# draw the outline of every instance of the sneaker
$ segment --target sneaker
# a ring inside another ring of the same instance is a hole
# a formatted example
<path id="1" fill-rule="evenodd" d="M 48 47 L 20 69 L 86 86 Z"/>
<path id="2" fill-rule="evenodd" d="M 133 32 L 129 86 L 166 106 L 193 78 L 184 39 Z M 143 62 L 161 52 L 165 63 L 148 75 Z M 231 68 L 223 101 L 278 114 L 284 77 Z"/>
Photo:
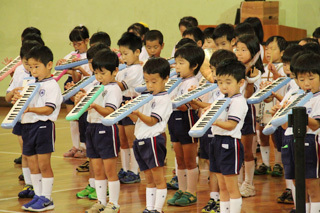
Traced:
<path id="1" fill-rule="evenodd" d="M 197 196 L 192 194 L 188 192 L 184 192 L 180 199 L 176 200 L 175 203 L 176 205 L 181 206 L 187 206 L 195 204 L 197 201 Z"/>
<path id="2" fill-rule="evenodd" d="M 183 193 L 181 190 L 177 190 L 179 191 L 176 191 L 173 197 L 174 198 L 172 198 L 168 200 L 167 199 L 167 204 L 170 205 L 177 205 L 175 204 L 176 200 L 180 199 L 182 197 Z"/>
<path id="3" fill-rule="evenodd" d="M 272 177 L 282 177 L 283 175 L 283 167 L 281 165 L 277 164 L 275 164 L 273 168 L 272 174 L 271 172 Z"/>
<path id="4" fill-rule="evenodd" d="M 213 208 L 216 204 L 215 200 L 211 198 L 208 202 L 206 206 L 202 208 L 204 209 L 201 210 L 201 212 L 205 213 L 209 213 Z"/>
<path id="5" fill-rule="evenodd" d="M 111 202 L 109 202 L 102 213 L 120 213 L 120 208 L 119 204 L 118 206 L 115 205 Z"/>
<path id="6" fill-rule="evenodd" d="M 34 191 L 33 186 L 31 185 L 27 185 L 29 184 L 25 185 L 22 191 L 20 193 L 19 191 L 18 197 L 21 198 L 33 198 L 35 194 Z"/>
<path id="7" fill-rule="evenodd" d="M 47 198 L 43 196 L 39 196 L 38 200 L 28 208 L 28 211 L 34 211 L 39 212 L 43 211 L 50 210 L 54 209 L 54 204 L 52 200 L 50 200 Z"/>
<path id="8" fill-rule="evenodd" d="M 287 204 L 294 204 L 293 196 L 292 193 L 291 189 L 288 193 L 288 196 L 285 198 L 284 203 Z"/>
<path id="9" fill-rule="evenodd" d="M 278 204 L 279 203 L 294 204 L 293 200 L 292 193 L 291 189 L 287 188 L 277 199 Z"/>
<path id="10" fill-rule="evenodd" d="M 150 213 L 165 213 L 163 212 L 164 211 L 160 212 L 156 210 L 151 210 Z"/>
<path id="11" fill-rule="evenodd" d="M 263 162 L 259 167 L 259 168 L 254 171 L 254 174 L 257 175 L 261 175 L 270 174 L 271 172 L 271 167 L 266 166 Z"/>
<path id="12" fill-rule="evenodd" d="M 85 198 L 87 197 L 92 193 L 96 191 L 95 188 L 92 187 L 88 184 L 85 189 L 77 193 L 76 196 L 79 198 Z"/>
<path id="13" fill-rule="evenodd" d="M 293 209 L 289 212 L 292 213 L 296 213 L 296 209 Z"/>
<path id="14" fill-rule="evenodd" d="M 175 176 L 170 180 L 171 181 L 167 183 L 167 189 L 169 189 L 178 190 L 179 188 L 178 182 L 178 178 L 179 177 Z"/>
<path id="15" fill-rule="evenodd" d="M 89 161 L 87 161 L 85 162 L 76 168 L 77 171 L 80 172 L 89 172 Z"/>
<path id="16" fill-rule="evenodd" d="M 79 148 L 76 153 L 75 153 L 73 157 L 76 158 L 86 158 L 86 150 L 82 148 Z"/>
<path id="17" fill-rule="evenodd" d="M 119 180 L 123 178 L 127 175 L 127 172 L 122 169 L 124 168 L 121 168 L 118 174 L 118 176 Z"/>
<path id="18" fill-rule="evenodd" d="M 90 200 L 97 200 L 97 196 L 96 189 L 95 191 L 89 194 L 88 197 Z"/>
<path id="19" fill-rule="evenodd" d="M 210 212 L 211 213 L 220 213 L 220 201 L 219 198 L 216 202 L 216 204 Z"/>
<path id="20" fill-rule="evenodd" d="M 34 195 L 33 199 L 29 202 L 25 204 L 21 207 L 23 210 L 29 210 L 29 207 L 35 203 L 36 203 L 39 198 L 39 197 L 40 196 Z"/>
<path id="21" fill-rule="evenodd" d="M 151 211 L 150 212 L 147 208 L 145 209 L 144 210 L 142 213 L 150 213 Z"/>
<path id="22" fill-rule="evenodd" d="M 76 147 L 72 147 L 69 151 L 63 154 L 63 157 L 74 157 L 74 156 L 78 149 Z"/>
<path id="23" fill-rule="evenodd" d="M 22 156 L 19 157 L 15 159 L 14 158 L 14 163 L 17 164 L 22 164 Z"/>
<path id="24" fill-rule="evenodd" d="M 127 174 L 124 178 L 120 179 L 121 184 L 122 183 L 129 184 L 133 183 L 137 183 L 141 182 L 140 176 L 138 172 L 138 174 L 134 174 L 133 172 L 128 170 Z"/>
<path id="25" fill-rule="evenodd" d="M 21 173 L 18 177 L 18 178 L 20 181 L 24 181 L 24 175 L 22 174 Z"/>
<path id="26" fill-rule="evenodd" d="M 248 197 L 255 196 L 256 192 L 255 193 L 255 188 L 254 186 L 249 184 L 245 182 L 244 181 L 240 189 L 240 193 L 242 197 Z"/>
<path id="27" fill-rule="evenodd" d="M 87 213 L 98 213 L 102 212 L 105 208 L 106 207 L 99 202 L 98 202 L 96 203 L 89 209 L 84 212 Z"/>

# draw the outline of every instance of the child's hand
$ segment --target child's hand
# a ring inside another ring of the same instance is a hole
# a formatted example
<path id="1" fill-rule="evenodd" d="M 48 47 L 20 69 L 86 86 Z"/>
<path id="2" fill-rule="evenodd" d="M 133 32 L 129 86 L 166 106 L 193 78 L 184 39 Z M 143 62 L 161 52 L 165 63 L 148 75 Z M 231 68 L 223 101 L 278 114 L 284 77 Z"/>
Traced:
<path id="1" fill-rule="evenodd" d="M 282 106 L 280 104 L 276 104 L 278 105 L 274 105 L 271 109 L 270 112 L 272 115 L 273 117 L 274 115 Z"/>
<path id="2" fill-rule="evenodd" d="M 252 78 L 256 77 L 259 73 L 259 70 L 255 67 L 252 69 L 251 70 L 249 77 Z"/>
<path id="3" fill-rule="evenodd" d="M 65 89 L 68 89 L 74 86 L 76 84 L 72 81 L 70 82 L 69 82 L 65 85 Z"/>
<path id="4" fill-rule="evenodd" d="M 22 87 L 17 87 L 19 88 L 15 88 L 13 91 L 13 96 L 11 100 L 11 103 L 14 104 L 15 104 L 17 100 L 21 98 L 22 96 L 20 93 L 20 91 L 24 88 Z"/>
<path id="5" fill-rule="evenodd" d="M 268 66 L 268 70 L 274 74 L 277 74 L 277 71 L 275 65 L 271 63 L 269 63 Z"/>
<path id="6" fill-rule="evenodd" d="M 260 84 L 260 89 L 262 89 L 266 87 L 272 83 L 273 82 L 267 81 L 262 81 Z"/>
<path id="7" fill-rule="evenodd" d="M 85 90 L 84 89 L 80 89 L 80 90 L 75 96 L 75 101 L 74 101 L 76 105 L 84 96 L 86 96 L 87 95 Z"/>
<path id="8" fill-rule="evenodd" d="M 6 57 L 5 59 L 4 57 L 4 62 L 3 60 L 2 64 L 7 65 L 14 60 L 11 58 Z"/>
<path id="9" fill-rule="evenodd" d="M 188 92 L 189 92 L 197 88 L 197 86 L 196 85 L 192 85 L 188 90 Z"/>
<path id="10" fill-rule="evenodd" d="M 56 66 L 58 66 L 66 63 L 67 60 L 65 59 L 59 59 L 56 64 Z"/>
<path id="11" fill-rule="evenodd" d="M 136 110 L 131 113 L 133 115 L 137 115 L 138 117 L 139 111 L 140 110 Z"/>
<path id="12" fill-rule="evenodd" d="M 87 111 L 92 109 L 96 109 L 96 106 L 98 106 L 94 103 L 93 103 L 88 107 Z"/>

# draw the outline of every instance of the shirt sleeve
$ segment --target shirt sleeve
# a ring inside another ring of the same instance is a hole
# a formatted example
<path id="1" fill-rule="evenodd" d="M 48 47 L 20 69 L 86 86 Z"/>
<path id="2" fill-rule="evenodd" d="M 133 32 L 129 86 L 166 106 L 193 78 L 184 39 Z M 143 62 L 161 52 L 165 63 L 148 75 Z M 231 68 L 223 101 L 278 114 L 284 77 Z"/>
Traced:
<path id="1" fill-rule="evenodd" d="M 118 109 L 122 101 L 122 95 L 120 87 L 117 85 L 116 85 L 109 88 L 108 87 L 107 92 L 105 96 L 104 97 L 104 107 L 109 107 L 115 110 Z"/>
<path id="2" fill-rule="evenodd" d="M 127 70 L 127 75 L 124 80 L 121 81 L 121 82 L 126 90 L 130 88 L 134 88 L 143 83 L 143 71 L 141 66 L 134 66 L 136 67 L 132 67 L 132 69 Z"/>
<path id="3" fill-rule="evenodd" d="M 245 118 L 248 108 L 246 102 L 239 98 L 232 100 L 231 104 L 229 105 L 228 116 L 228 120 L 232 120 L 237 122 L 238 123 Z"/>
<path id="4" fill-rule="evenodd" d="M 153 99 L 151 103 L 151 117 L 153 117 L 155 118 L 160 122 L 164 120 L 167 120 L 170 115 L 171 115 L 172 111 L 172 102 L 171 102 L 169 97 L 158 96 Z"/>
<path id="5" fill-rule="evenodd" d="M 55 110 L 58 105 L 61 105 L 62 101 L 62 97 L 60 87 L 59 88 L 58 84 L 50 84 L 49 87 L 47 87 L 45 88 L 46 92 L 45 106 L 47 106 L 53 108 Z M 40 89 L 41 91 L 41 88 Z"/>

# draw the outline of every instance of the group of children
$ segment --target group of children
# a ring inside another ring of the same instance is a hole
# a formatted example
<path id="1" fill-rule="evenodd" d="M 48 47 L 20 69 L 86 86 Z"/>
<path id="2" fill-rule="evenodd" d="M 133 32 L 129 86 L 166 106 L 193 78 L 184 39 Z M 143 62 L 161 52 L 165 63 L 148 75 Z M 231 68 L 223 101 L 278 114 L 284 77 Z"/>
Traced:
<path id="1" fill-rule="evenodd" d="M 306 188 L 309 200 L 306 204 L 308 212 L 320 212 L 320 201 L 318 169 L 318 134 L 320 114 L 319 110 L 320 62 L 320 47 L 317 39 L 303 39 L 300 44 L 288 44 L 282 36 L 273 36 L 268 38 L 263 49 L 263 32 L 261 23 L 258 18 L 249 18 L 235 27 L 222 23 L 215 28 L 207 28 L 203 32 L 199 29 L 197 20 L 193 17 L 183 17 L 179 23 L 179 29 L 183 38 L 174 47 L 172 54 L 175 60 L 175 71 L 182 81 L 169 95 L 164 86 L 169 78 L 172 67 L 166 59 L 160 57 L 164 44 L 162 32 L 155 30 L 149 30 L 145 23 L 136 23 L 130 26 L 117 42 L 119 49 L 110 50 L 111 42 L 109 35 L 104 32 L 97 32 L 90 37 L 88 29 L 84 26 L 76 26 L 68 36 L 74 50 L 63 59 L 58 60 L 57 65 L 65 64 L 67 60 L 89 59 L 87 64 L 73 68 L 67 71 L 68 78 L 64 85 L 66 90 L 85 76 L 95 75 L 95 80 L 71 98 L 65 102 L 68 113 L 93 86 L 104 85 L 104 90 L 77 121 L 70 121 L 71 134 L 73 146 L 64 156 L 69 157 L 88 157 L 89 161 L 77 168 L 78 171 L 90 171 L 89 185 L 77 194 L 78 198 L 87 198 L 99 200 L 86 213 L 107 212 L 120 212 L 119 198 L 121 183 L 127 184 L 141 182 L 139 171 L 144 172 L 146 183 L 146 208 L 143 212 L 161 213 L 167 198 L 167 188 L 177 189 L 173 197 L 167 200 L 167 205 L 178 206 L 185 206 L 197 204 L 197 184 L 199 173 L 197 158 L 199 149 L 199 157 L 207 160 L 210 170 L 210 199 L 201 212 L 241 212 L 242 197 L 256 196 L 253 180 L 254 174 L 261 175 L 270 173 L 274 176 L 282 176 L 284 171 L 286 182 L 286 191 L 278 198 L 278 202 L 294 203 L 294 165 L 292 128 L 284 124 L 271 136 L 275 146 L 275 164 L 271 172 L 269 156 L 270 152 L 269 137 L 261 132 L 277 110 L 284 107 L 296 97 L 299 89 L 312 92 L 314 96 L 306 105 L 309 118 L 306 142 Z M 55 132 L 54 123 L 57 119 L 62 101 L 62 96 L 58 83 L 50 76 L 53 65 L 53 55 L 49 48 L 44 46 L 39 29 L 29 27 L 22 34 L 22 45 L 20 52 L 22 63 L 15 71 L 5 97 L 8 102 L 14 103 L 21 97 L 20 93 L 26 77 L 34 77 L 26 83 L 40 83 L 40 89 L 13 130 L 17 136 L 22 147 L 22 169 L 26 185 L 18 196 L 22 198 L 33 198 L 30 202 L 23 205 L 22 209 L 29 211 L 42 211 L 55 209 L 51 196 L 54 178 L 50 163 L 51 154 L 54 150 Z M 152 100 L 112 126 L 102 125 L 102 119 L 139 95 L 134 89 L 145 81 L 147 92 L 153 96 Z M 214 101 L 229 97 L 230 103 L 201 139 L 190 137 L 188 133 L 191 128 Z M 279 78 L 288 76 L 292 79 L 288 84 L 258 105 L 247 104 L 247 99 L 262 88 Z M 196 88 L 205 79 L 210 83 L 217 83 L 218 88 L 188 103 L 173 109 L 171 100 Z M 164 167 L 167 153 L 166 146 L 167 138 L 165 133 L 167 126 L 175 155 L 176 176 L 167 184 L 164 175 Z M 256 168 L 256 153 L 257 141 L 259 141 L 263 164 Z M 120 151 L 122 166 L 121 171 L 117 172 L 117 162 Z M 119 63 L 127 64 L 125 70 L 119 70 Z M 209 48 L 214 53 L 208 58 L 205 53 Z M 319 39 L 320 35 L 317 29 L 313 35 Z M 264 67 L 262 61 L 264 55 L 267 63 Z"/>

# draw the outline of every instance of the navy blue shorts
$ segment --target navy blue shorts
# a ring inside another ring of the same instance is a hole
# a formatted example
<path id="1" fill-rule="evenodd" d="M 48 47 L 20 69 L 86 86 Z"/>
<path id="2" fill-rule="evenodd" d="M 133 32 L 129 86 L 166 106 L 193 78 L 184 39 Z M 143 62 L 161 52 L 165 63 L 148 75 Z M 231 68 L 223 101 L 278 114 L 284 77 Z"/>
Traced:
<path id="1" fill-rule="evenodd" d="M 13 128 L 12 132 L 14 135 L 21 136 L 22 134 L 22 126 L 21 122 L 17 122 L 15 126 Z"/>
<path id="2" fill-rule="evenodd" d="M 49 120 L 47 121 L 39 121 L 35 123 L 23 124 L 22 123 L 22 128 L 23 150 L 23 154 L 29 156 L 37 154 L 43 154 L 50 153 L 54 152 L 55 132 L 55 127 L 54 122 L 53 122 Z"/>
<path id="3" fill-rule="evenodd" d="M 138 140 L 135 140 L 133 144 L 133 148 L 134 154 L 140 169 L 140 171 L 143 171 L 151 169 L 157 167 L 163 167 L 166 156 L 167 151 L 165 145 L 165 139 L 162 135 L 158 135 L 158 136 L 150 138 Z"/>
<path id="4" fill-rule="evenodd" d="M 86 141 L 86 132 L 88 124 L 87 117 L 88 112 L 86 110 L 86 112 L 82 114 L 79 118 L 78 123 L 79 121 L 79 126 L 80 138 L 80 142 L 85 143 Z"/>
<path id="5" fill-rule="evenodd" d="M 209 159 L 210 153 L 210 144 L 213 138 L 213 135 L 211 131 L 211 128 L 209 128 L 205 134 L 200 138 L 200 158 L 205 159 Z"/>
<path id="6" fill-rule="evenodd" d="M 86 135 L 86 141 L 87 157 L 92 158 L 97 158 L 106 159 L 116 157 L 118 157 L 119 148 L 120 144 L 118 129 L 117 125 L 107 126 L 102 125 L 104 124 L 96 123 L 89 123 L 87 128 Z"/>
<path id="7" fill-rule="evenodd" d="M 118 124 L 119 125 L 127 126 L 130 125 L 135 125 L 135 124 L 129 117 L 125 117 L 125 118 L 119 121 Z M 123 101 L 120 106 L 121 106 L 126 103 L 124 102 L 132 99 L 134 98 L 128 97 L 123 96 Z"/>
<path id="8" fill-rule="evenodd" d="M 317 150 L 319 149 L 319 145 L 314 134 L 307 134 L 305 140 L 305 175 L 306 179 L 320 178 L 318 173 L 319 169 L 318 165 L 319 163 L 319 159 Z M 285 173 L 285 179 L 295 179 L 295 169 L 294 146 L 294 142 L 293 135 L 289 135 L 291 136 L 284 136 L 283 145 L 282 149 L 281 150 L 281 155 Z"/>
<path id="9" fill-rule="evenodd" d="M 173 111 L 169 119 L 168 124 L 169 132 L 171 139 L 172 142 L 179 142 L 182 144 L 198 143 L 198 138 L 194 138 L 190 137 L 188 133 L 190 129 L 197 121 L 199 119 L 197 114 L 195 110 L 188 110 L 184 112 L 180 111 Z"/>
<path id="10" fill-rule="evenodd" d="M 244 160 L 244 151 L 243 146 L 240 139 L 238 139 L 228 136 L 223 136 L 215 135 L 210 144 L 210 172 L 222 173 L 224 175 L 238 174 Z"/>
<path id="11" fill-rule="evenodd" d="M 284 135 L 285 130 L 280 126 L 275 130 L 275 131 L 272 136 L 273 138 L 273 140 L 275 144 L 278 151 L 279 152 L 281 152 L 282 143 Z"/>
<path id="12" fill-rule="evenodd" d="M 245 118 L 243 126 L 241 130 L 241 135 L 246 135 L 255 134 L 256 130 L 256 112 L 254 104 L 248 104 L 248 110 L 246 115 Z"/>
<path id="13" fill-rule="evenodd" d="M 64 91 L 68 89 L 65 89 L 66 84 L 73 81 L 72 76 L 69 76 L 65 82 L 64 85 Z M 69 99 L 67 100 L 65 100 L 64 103 L 68 105 L 74 105 L 74 102 Z"/>

